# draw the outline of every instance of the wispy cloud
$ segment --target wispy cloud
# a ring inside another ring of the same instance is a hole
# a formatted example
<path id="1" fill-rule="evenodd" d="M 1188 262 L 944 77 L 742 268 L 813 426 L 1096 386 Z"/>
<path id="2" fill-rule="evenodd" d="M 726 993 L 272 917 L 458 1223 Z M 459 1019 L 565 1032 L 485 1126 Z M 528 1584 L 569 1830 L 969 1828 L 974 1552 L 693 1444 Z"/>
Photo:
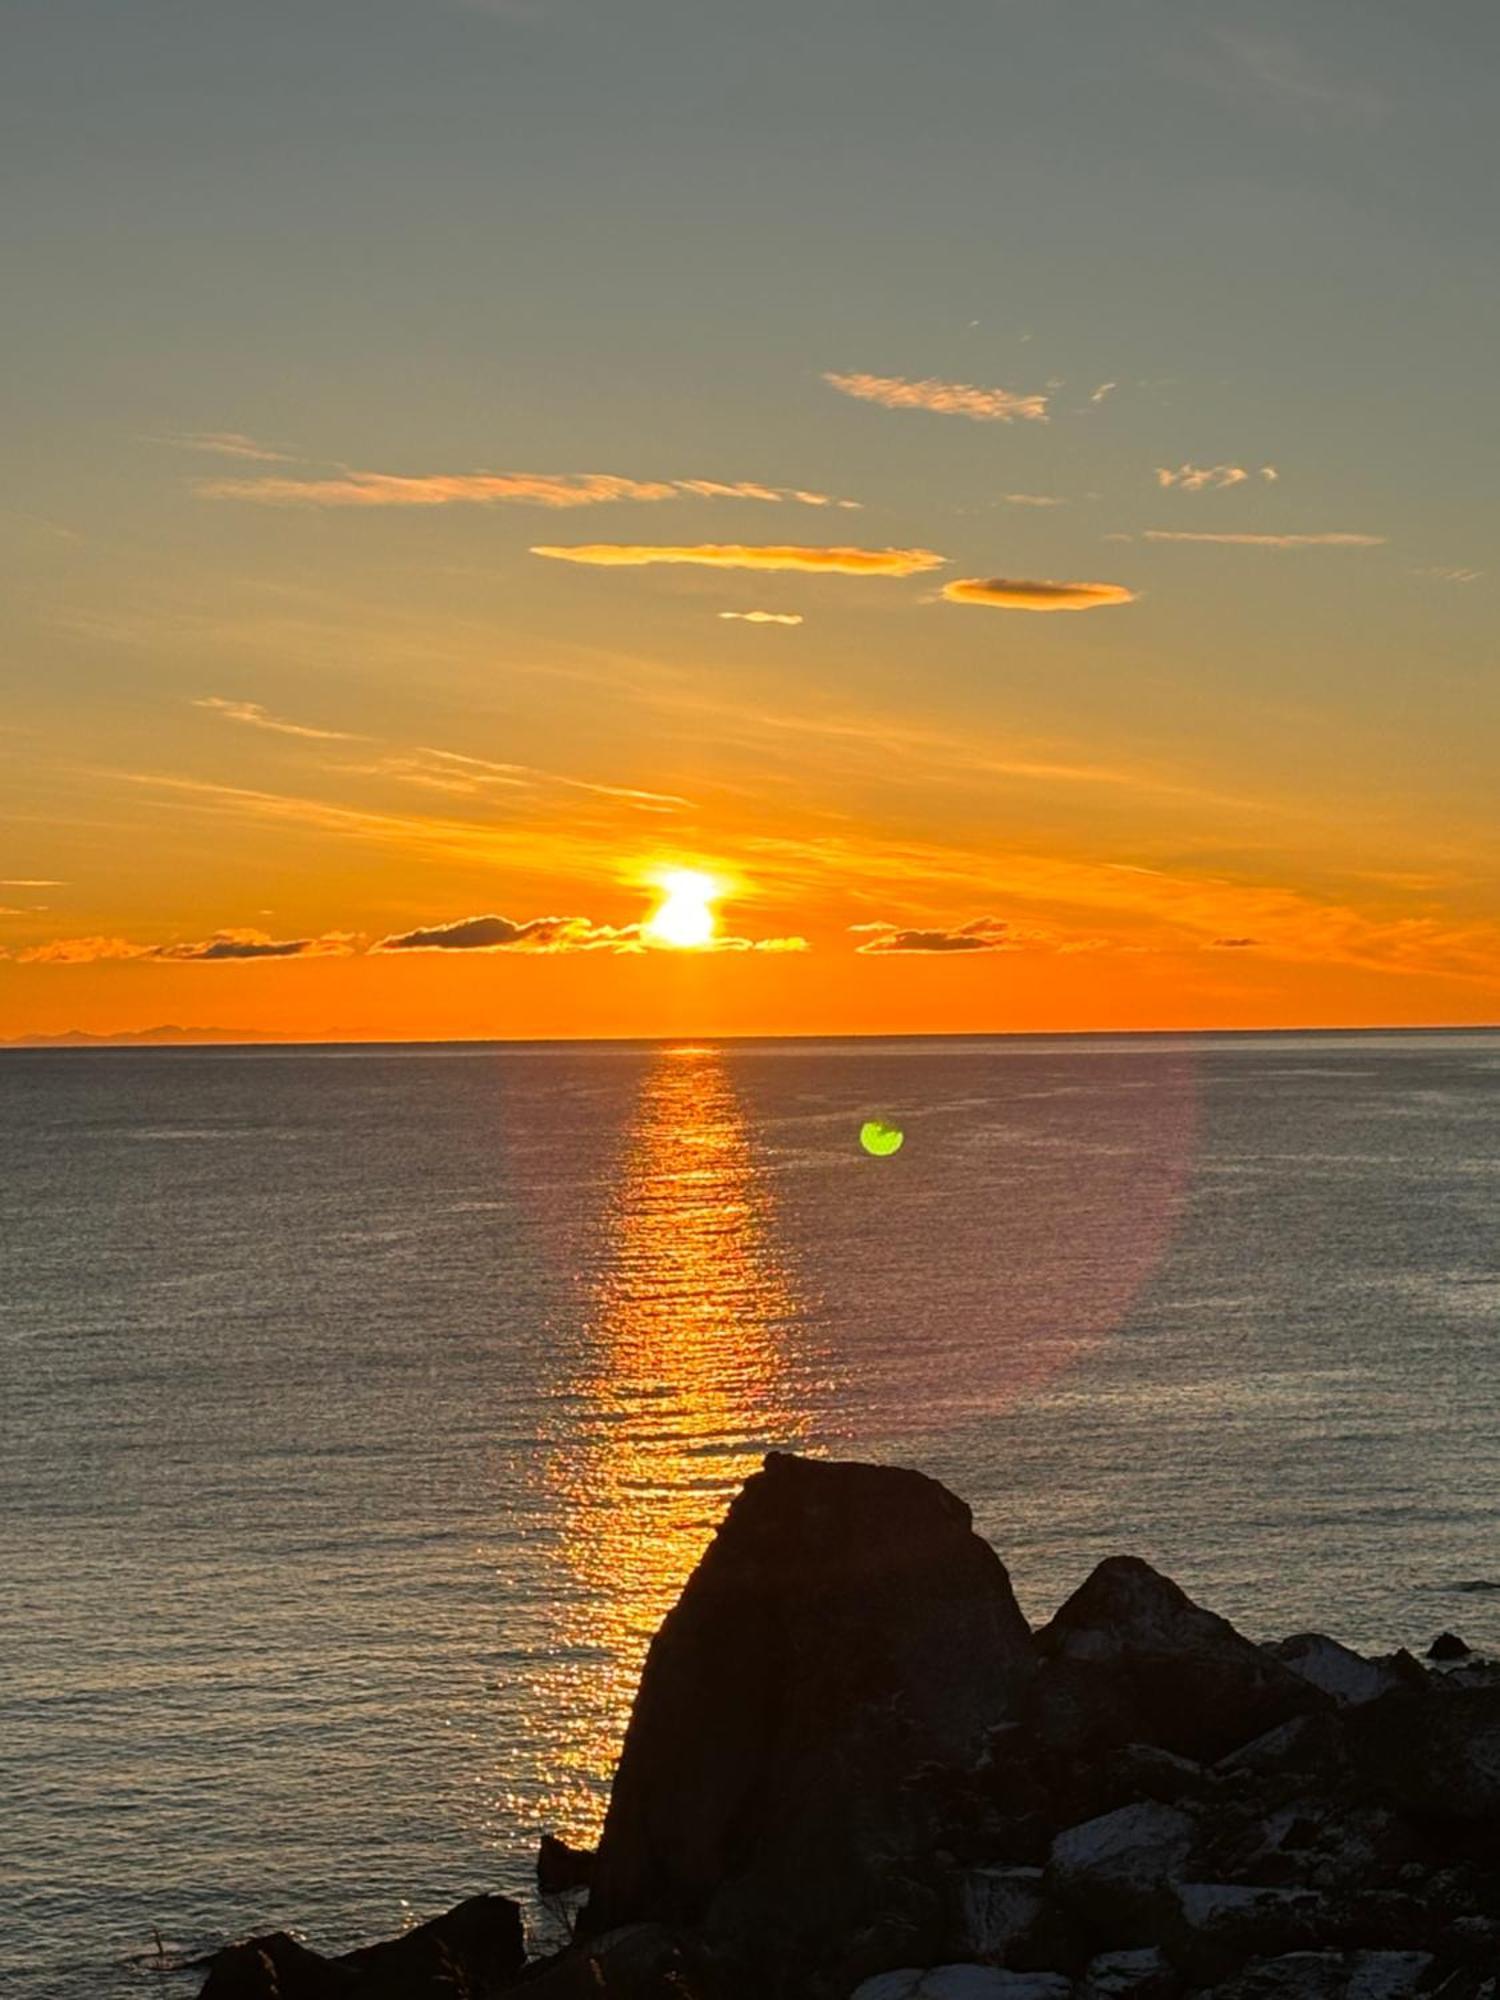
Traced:
<path id="1" fill-rule="evenodd" d="M 912 409 L 988 422 L 1048 421 L 1048 396 L 1044 393 L 1019 393 L 996 387 L 984 387 L 929 378 L 913 380 L 862 373 L 841 374 L 828 371 L 822 379 L 845 395 L 893 409 Z"/>
<path id="2" fill-rule="evenodd" d="M 1091 393 L 1089 397 L 1089 403 L 1096 405 L 1100 404 L 1119 387 L 1119 382 L 1111 380 L 1100 383 Z"/>
<path id="3" fill-rule="evenodd" d="M 580 564 L 605 567 L 630 567 L 663 564 L 684 564 L 719 568 L 906 577 L 943 566 L 947 558 L 926 549 L 729 545 L 652 546 L 648 545 L 588 544 L 567 546 L 541 545 L 531 548 L 534 555 Z"/>
<path id="4" fill-rule="evenodd" d="M 1284 36 L 1252 33 L 1239 28 L 1217 27 L 1208 47 L 1179 56 L 1176 66 L 1195 79 L 1236 92 L 1252 91 L 1311 122 L 1326 123 L 1331 117 L 1366 123 L 1377 120 L 1386 110 L 1386 100 L 1371 83 L 1319 65 L 1296 43 Z"/>
<path id="5" fill-rule="evenodd" d="M 717 615 L 720 620 L 745 622 L 754 625 L 799 626 L 804 622 L 803 615 L 795 613 L 780 613 L 755 610 L 751 611 L 721 611 Z"/>
<path id="6" fill-rule="evenodd" d="M 409 952 L 509 952 L 544 955 L 601 951 L 617 955 L 634 955 L 672 948 L 655 942 L 639 923 L 622 926 L 600 925 L 582 917 L 541 917 L 518 922 L 498 915 L 488 914 L 385 937 L 372 948 L 378 954 Z M 755 939 L 720 937 L 696 949 L 707 952 L 796 952 L 808 949 L 805 939 L 790 937 Z"/>
<path id="7" fill-rule="evenodd" d="M 330 730 L 293 722 L 273 715 L 258 703 L 215 697 L 194 698 L 191 705 L 221 715 L 225 720 L 278 734 L 299 738 L 329 741 L 357 741 L 349 732 Z"/>
<path id="8" fill-rule="evenodd" d="M 860 503 L 803 488 L 775 487 L 751 481 L 730 482 L 695 479 L 644 480 L 606 473 L 477 472 L 461 474 L 402 475 L 346 468 L 335 476 L 319 478 L 271 477 L 198 482 L 196 492 L 207 499 L 245 501 L 264 505 L 327 508 L 430 508 L 460 505 L 523 504 L 558 510 L 622 502 L 655 503 L 691 498 L 797 504 L 817 508 L 857 509 Z"/>
<path id="9" fill-rule="evenodd" d="M 1004 494 L 1002 498 L 1006 505 L 1033 508 L 1052 508 L 1067 505 L 1066 499 L 1060 497 L 1017 492 Z"/>
<path id="10" fill-rule="evenodd" d="M 17 954 L 19 962 L 31 964 L 78 965 L 110 960 L 149 960 L 178 963 L 238 963 L 349 955 L 358 948 L 355 939 L 343 933 L 279 941 L 256 929 L 225 929 L 204 940 L 141 944 L 118 937 L 100 936 L 60 939 L 28 948 Z"/>
<path id="11" fill-rule="evenodd" d="M 223 431 L 219 432 L 199 432 L 173 435 L 147 441 L 186 450 L 258 463 L 295 463 L 293 456 L 282 450 L 271 447 L 243 433 Z"/>
<path id="12" fill-rule="evenodd" d="M 1246 483 L 1257 476 L 1264 482 L 1273 483 L 1280 477 L 1275 467 L 1266 465 L 1254 470 L 1235 464 L 1222 463 L 1206 467 L 1185 463 L 1176 468 L 1156 467 L 1155 474 L 1158 485 L 1163 488 L 1175 488 L 1188 492 L 1225 489 Z"/>
<path id="13" fill-rule="evenodd" d="M 9 888 L 26 888 L 30 889 L 63 887 L 67 885 L 62 880 L 50 878 L 0 878 L 0 887 Z"/>
<path id="14" fill-rule="evenodd" d="M 996 577 L 987 579 L 959 579 L 946 584 L 939 595 L 948 602 L 1034 612 L 1076 612 L 1135 602 L 1138 594 L 1126 586 L 1106 582 L 1009 579 Z"/>
<path id="15" fill-rule="evenodd" d="M 1469 584 L 1477 581 L 1486 573 L 1480 569 L 1457 566 L 1436 565 L 1416 568 L 1414 574 L 1453 584 Z"/>
<path id="16" fill-rule="evenodd" d="M 1293 549 L 1319 547 L 1358 548 L 1384 546 L 1388 538 L 1384 536 L 1344 532 L 1331 532 L 1292 534 L 1159 530 L 1145 530 L 1141 539 L 1154 542 L 1211 544 L 1281 549 Z"/>
<path id="17" fill-rule="evenodd" d="M 493 760 L 430 746 L 420 746 L 414 750 L 393 752 L 361 765 L 338 767 L 362 776 L 390 778 L 438 791 L 473 797 L 495 787 L 512 790 L 558 787 L 619 801 L 646 811 L 669 812 L 688 808 L 693 802 L 679 795 L 585 779 L 519 763 Z"/>

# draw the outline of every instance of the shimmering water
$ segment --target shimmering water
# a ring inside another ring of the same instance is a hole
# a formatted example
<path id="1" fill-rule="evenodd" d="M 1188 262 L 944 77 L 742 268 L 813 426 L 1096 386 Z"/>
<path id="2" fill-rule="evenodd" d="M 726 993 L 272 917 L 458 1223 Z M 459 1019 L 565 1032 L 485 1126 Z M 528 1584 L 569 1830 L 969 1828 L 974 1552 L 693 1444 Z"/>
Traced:
<path id="1" fill-rule="evenodd" d="M 11 1054 L 0 1058 L 0 1982 L 30 2000 L 151 1992 L 152 1926 L 178 1954 L 252 1928 L 293 1924 L 329 1947 L 384 1933 L 482 1887 L 523 1887 L 538 1830 L 592 1834 L 642 1651 L 731 1491 L 768 1444 L 896 1459 L 929 1469 L 965 1495 L 1040 1617 L 1107 1551 L 1140 1551 L 1259 1637 L 1317 1625 L 1357 1644 L 1423 1643 L 1445 1623 L 1500 1646 L 1500 1581 L 1500 1035 Z M 905 1130 L 901 1153 L 874 1160 L 857 1143 L 868 1117 Z"/>

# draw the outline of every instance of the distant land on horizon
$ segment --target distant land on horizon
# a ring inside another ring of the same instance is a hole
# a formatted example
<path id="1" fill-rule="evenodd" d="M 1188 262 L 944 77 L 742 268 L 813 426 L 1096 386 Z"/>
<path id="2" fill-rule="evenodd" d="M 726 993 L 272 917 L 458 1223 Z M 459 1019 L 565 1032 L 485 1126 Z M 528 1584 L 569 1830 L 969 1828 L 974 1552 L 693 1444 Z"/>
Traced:
<path id="1" fill-rule="evenodd" d="M 232 1028 L 192 1027 L 165 1024 L 143 1029 L 95 1033 L 75 1029 L 52 1034 L 28 1034 L 0 1040 L 0 1048 L 50 1048 L 227 1043 L 236 1044 L 295 1041 L 302 1038 L 280 1031 L 260 1031 Z"/>

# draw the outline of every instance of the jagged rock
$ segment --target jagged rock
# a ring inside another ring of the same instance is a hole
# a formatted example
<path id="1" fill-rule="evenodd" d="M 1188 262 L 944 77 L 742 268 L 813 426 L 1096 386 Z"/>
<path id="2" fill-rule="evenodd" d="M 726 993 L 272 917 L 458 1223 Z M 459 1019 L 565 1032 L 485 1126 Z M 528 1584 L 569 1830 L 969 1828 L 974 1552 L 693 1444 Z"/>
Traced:
<path id="1" fill-rule="evenodd" d="M 540 1840 L 536 1863 L 536 1875 L 539 1892 L 545 1896 L 561 1895 L 589 1885 L 593 1876 L 595 1856 L 592 1850 L 578 1849 L 556 1836 L 544 1833 Z"/>
<path id="2" fill-rule="evenodd" d="M 954 1887 L 955 1919 L 949 1947 L 953 1952 L 996 1961 L 1018 1946 L 1034 1929 L 1044 1913 L 1043 1870 L 1037 1867 L 1012 1868 L 970 1868 L 961 1872 Z"/>
<path id="3" fill-rule="evenodd" d="M 1047 1874 L 1048 1887 L 1101 1941 L 1128 1944 L 1149 1942 L 1158 1917 L 1159 1892 L 1185 1865 L 1194 1845 L 1196 1825 L 1192 1817 L 1177 1808 L 1145 1801 L 1119 1809 L 1062 1832 L 1053 1843 Z"/>
<path id="4" fill-rule="evenodd" d="M 1299 1676 L 1329 1696 L 1338 1706 L 1357 1706 L 1407 1685 L 1406 1678 L 1394 1662 L 1369 1659 L 1322 1634 L 1309 1633 L 1291 1636 L 1265 1649 Z"/>
<path id="5" fill-rule="evenodd" d="M 1434 1661 L 1443 1662 L 1470 1658 L 1473 1650 L 1460 1636 L 1447 1630 L 1436 1637 L 1427 1650 L 1426 1657 Z"/>
<path id="6" fill-rule="evenodd" d="M 1078 2000 L 1170 2000 L 1180 1989 L 1179 1977 L 1158 1947 L 1101 1953 L 1089 1962 L 1078 1990 Z"/>
<path id="7" fill-rule="evenodd" d="M 1349 1739 L 1357 1767 L 1366 1781 L 1406 1811 L 1436 1818 L 1479 1821 L 1500 1818 L 1500 1687 L 1440 1688 L 1429 1695 L 1393 1694 L 1363 1708 L 1348 1719 Z"/>
<path id="8" fill-rule="evenodd" d="M 1106 1764 L 1103 1776 L 1110 1789 L 1120 1795 L 1122 1804 L 1148 1798 L 1164 1804 L 1189 1804 L 1213 1797 L 1218 1785 L 1214 1773 L 1194 1760 L 1182 1757 L 1151 1744 L 1125 1744 Z"/>
<path id="9" fill-rule="evenodd" d="M 923 1763 L 968 1767 L 1035 1667 L 1029 1634 L 998 1556 L 972 1532 L 969 1509 L 938 1484 L 912 1471 L 773 1455 L 742 1490 L 651 1647 L 620 1760 L 583 1925 L 591 1933 L 647 1918 L 692 1927 L 747 1968 L 761 2000 L 771 2000 L 818 1965 L 832 1966 L 847 1939 L 879 1921 L 942 1932 L 942 1903 L 912 1879 L 925 1866 L 911 1785 Z"/>
<path id="10" fill-rule="evenodd" d="M 1216 1761 L 1237 1746 L 1294 1716 L 1330 1706 L 1328 1697 L 1221 1618 L 1195 1604 L 1176 1584 L 1139 1559 L 1120 1556 L 1103 1561 L 1036 1637 L 1042 1659 L 1069 1670 L 1072 1698 L 1104 1717 L 1122 1717 L 1131 1723 L 1116 1740 L 1139 1739 L 1202 1762 Z M 1046 1707 L 1051 1671 L 1043 1673 L 1036 1699 Z"/>
<path id="11" fill-rule="evenodd" d="M 1216 2000 L 1405 2000 L 1425 1991 L 1435 1962 L 1427 1952 L 1356 1951 L 1347 1953 L 1299 1952 L 1253 1962 L 1228 1984 L 1219 1987 Z"/>
<path id="12" fill-rule="evenodd" d="M 1281 1955 L 1318 1943 L 1317 1927 L 1322 1907 L 1318 1896 L 1305 1891 L 1208 1882 L 1178 1882 L 1170 1886 L 1171 1905 L 1165 1922 L 1163 1942 L 1169 1956 L 1192 1985 L 1216 1984 L 1248 1959 Z"/>
<path id="13" fill-rule="evenodd" d="M 1073 1985 L 1066 1977 L 1045 1972 L 1023 1973 L 970 1964 L 952 1964 L 927 1969 L 901 1968 L 868 1979 L 856 1988 L 850 2000 L 1069 2000 Z"/>
<path id="14" fill-rule="evenodd" d="M 390 1940 L 331 1958 L 310 1950 L 281 1932 L 253 1939 L 215 1954 L 199 2000 L 481 2000 L 515 1982 L 525 1963 L 525 1951 L 520 1909 L 513 1901 L 495 1894 L 469 1898 L 448 1912 Z"/>
<path id="15" fill-rule="evenodd" d="M 514 2000 L 717 2000 L 721 1987 L 702 1949 L 692 1941 L 658 1924 L 630 1925 L 572 1946 L 524 1980 Z"/>
<path id="16" fill-rule="evenodd" d="M 1321 1780 L 1329 1777 L 1346 1762 L 1345 1734 L 1337 1712 L 1327 1711 L 1293 1718 L 1240 1745 L 1220 1759 L 1214 1769 L 1221 1774 L 1265 1779 L 1289 1773 Z"/>

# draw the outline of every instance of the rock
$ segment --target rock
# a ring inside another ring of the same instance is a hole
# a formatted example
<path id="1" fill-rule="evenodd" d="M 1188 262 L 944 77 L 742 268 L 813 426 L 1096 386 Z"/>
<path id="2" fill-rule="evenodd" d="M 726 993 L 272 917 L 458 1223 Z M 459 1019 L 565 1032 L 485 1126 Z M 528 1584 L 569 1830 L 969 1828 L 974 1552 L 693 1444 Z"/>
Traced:
<path id="1" fill-rule="evenodd" d="M 1347 1953 L 1301 1952 L 1255 1961 L 1230 1982 L 1218 1989 L 1217 2000 L 1405 2000 L 1425 1991 L 1435 1962 L 1427 1952 L 1356 1951 Z"/>
<path id="2" fill-rule="evenodd" d="M 1350 1746 L 1360 1775 L 1380 1793 L 1409 1812 L 1441 1819 L 1479 1821 L 1500 1819 L 1500 1687 L 1440 1688 L 1428 1694 L 1401 1693 L 1387 1696 L 1359 1710 L 1348 1722 Z"/>
<path id="3" fill-rule="evenodd" d="M 1037 1635 L 1036 1646 L 1044 1661 L 1071 1668 L 1077 1696 L 1101 1712 L 1125 1710 L 1135 1725 L 1127 1734 L 1200 1762 L 1214 1762 L 1242 1743 L 1295 1716 L 1329 1706 L 1329 1697 L 1264 1649 L 1243 1637 L 1225 1620 L 1195 1604 L 1176 1584 L 1139 1559 L 1119 1556 L 1103 1562 Z"/>
<path id="4" fill-rule="evenodd" d="M 999 1960 L 1022 1943 L 1041 1918 L 1044 1906 L 1042 1869 L 1035 1867 L 1011 1868 L 970 1868 L 961 1872 L 954 1887 L 955 1921 L 949 1947 L 957 1954 Z"/>
<path id="5" fill-rule="evenodd" d="M 1105 1777 L 1110 1790 L 1120 1795 L 1122 1804 L 1149 1798 L 1165 1804 L 1183 1804 L 1205 1800 L 1213 1795 L 1218 1786 L 1214 1774 L 1200 1763 L 1148 1744 L 1125 1744 L 1107 1763 Z"/>
<path id="6" fill-rule="evenodd" d="M 1020 1973 L 971 1964 L 951 1964 L 928 1969 L 902 1968 L 866 1980 L 854 1990 L 850 2000 L 1069 2000 L 1073 1983 L 1061 1975 L 1046 1973 Z"/>
<path id="7" fill-rule="evenodd" d="M 1159 1891 L 1186 1866 L 1197 1830 L 1192 1816 L 1176 1808 L 1150 1801 L 1118 1809 L 1061 1833 L 1053 1843 L 1047 1874 L 1048 1886 L 1094 1935 L 1117 1944 L 1149 1943 L 1158 1918 Z"/>
<path id="8" fill-rule="evenodd" d="M 1320 1898 L 1306 1891 L 1206 1882 L 1178 1882 L 1169 1889 L 1174 1904 L 1164 1926 L 1164 1947 L 1191 1985 L 1210 1985 L 1221 1981 L 1248 1959 L 1282 1955 L 1316 1943 Z"/>
<path id="9" fill-rule="evenodd" d="M 1344 1731 L 1336 1713 L 1329 1712 L 1295 1717 L 1238 1746 L 1218 1761 L 1215 1769 L 1220 1775 L 1249 1776 L 1263 1779 L 1290 1773 L 1325 1779 L 1346 1762 Z"/>
<path id="10" fill-rule="evenodd" d="M 283 1932 L 257 1938 L 215 1954 L 200 2000 L 479 2000 L 514 1983 L 526 1961 L 520 1908 L 506 1897 L 485 1895 L 467 1899 L 450 1911 L 395 1938 L 331 1958 L 304 1947 Z"/>
<path id="11" fill-rule="evenodd" d="M 593 1876 L 595 1857 L 593 1851 L 575 1848 L 560 1838 L 544 1833 L 540 1840 L 536 1863 L 536 1875 L 539 1892 L 544 1896 L 561 1895 L 589 1885 Z"/>
<path id="12" fill-rule="evenodd" d="M 1265 1649 L 1340 1706 L 1356 1706 L 1406 1685 L 1404 1675 L 1392 1663 L 1368 1659 L 1323 1634 L 1296 1634 Z"/>
<path id="13" fill-rule="evenodd" d="M 1078 2000 L 1167 2000 L 1179 1990 L 1180 1981 L 1159 1947 L 1100 1954 L 1089 1962 L 1079 1989 Z"/>
<path id="14" fill-rule="evenodd" d="M 627 1926 L 568 1948 L 523 1982 L 514 2000 L 716 2000 L 722 1989 L 700 1946 L 656 1923 Z"/>
<path id="15" fill-rule="evenodd" d="M 909 1470 L 770 1455 L 739 1495 L 649 1651 L 616 1777 L 583 1926 L 591 1934 L 643 1919 L 697 1927 L 707 1942 L 747 1967 L 761 2000 L 772 2000 L 816 1965 L 837 1962 L 842 1942 L 879 1921 L 942 1930 L 942 1905 L 913 1879 L 926 1869 L 911 1782 L 924 1763 L 971 1767 L 990 1728 L 1005 1717 L 1035 1667 L 1029 1635 L 1000 1560 L 972 1531 L 969 1509 L 937 1483 Z"/>
<path id="16" fill-rule="evenodd" d="M 1443 1662 L 1470 1658 L 1473 1649 L 1459 1636 L 1447 1630 L 1436 1637 L 1427 1650 L 1426 1657 L 1432 1661 Z"/>

